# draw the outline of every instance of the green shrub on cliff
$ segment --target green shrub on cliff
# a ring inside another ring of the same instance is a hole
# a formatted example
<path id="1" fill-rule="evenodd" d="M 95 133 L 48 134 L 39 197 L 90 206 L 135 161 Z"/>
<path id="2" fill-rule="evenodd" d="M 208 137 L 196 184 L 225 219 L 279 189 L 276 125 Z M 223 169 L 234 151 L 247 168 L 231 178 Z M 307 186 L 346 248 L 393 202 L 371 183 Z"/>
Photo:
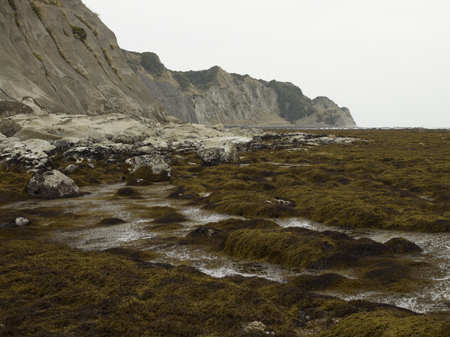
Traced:
<path id="1" fill-rule="evenodd" d="M 30 1 L 30 4 L 33 10 L 37 15 L 40 20 L 42 21 L 45 16 L 46 12 L 46 9 L 44 4 L 40 2 L 34 1 Z"/>
<path id="2" fill-rule="evenodd" d="M 83 28 L 76 26 L 70 25 L 75 38 L 82 40 L 85 40 L 87 38 L 87 34 L 85 30 Z"/>
<path id="3" fill-rule="evenodd" d="M 202 88 L 206 88 L 206 86 L 210 83 L 215 81 L 217 77 L 220 68 L 217 66 L 215 66 L 207 70 L 197 71 L 188 71 L 183 73 L 185 76 L 194 86 Z"/>
<path id="4" fill-rule="evenodd" d="M 142 66 L 146 70 L 151 74 L 158 77 L 162 75 L 166 68 L 161 62 L 157 54 L 156 54 L 152 52 L 145 52 L 141 54 L 141 62 L 140 62 Z"/>
<path id="5" fill-rule="evenodd" d="M 15 11 L 16 11 L 16 5 L 14 0 L 8 0 L 8 2 L 11 8 Z"/>
<path id="6" fill-rule="evenodd" d="M 176 80 L 182 90 L 186 90 L 189 86 L 190 82 L 188 78 L 185 76 L 183 72 L 174 71 L 173 74 L 174 79 Z"/>
<path id="7" fill-rule="evenodd" d="M 281 117 L 291 122 L 311 115 L 317 111 L 303 94 L 300 88 L 290 83 L 277 82 L 273 79 L 270 83 L 262 82 L 268 87 L 274 89 L 278 96 L 278 104 L 280 111 L 280 117 Z"/>

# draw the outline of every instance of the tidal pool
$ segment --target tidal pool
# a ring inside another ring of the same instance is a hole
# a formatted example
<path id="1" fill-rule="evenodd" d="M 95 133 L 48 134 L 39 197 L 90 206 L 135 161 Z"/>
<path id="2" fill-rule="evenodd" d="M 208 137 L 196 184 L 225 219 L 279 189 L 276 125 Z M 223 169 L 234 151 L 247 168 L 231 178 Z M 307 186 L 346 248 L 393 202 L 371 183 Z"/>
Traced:
<path id="1" fill-rule="evenodd" d="M 53 238 L 57 241 L 70 246 L 85 250 L 102 250 L 117 247 L 156 252 L 154 262 L 193 266 L 205 273 L 215 277 L 223 277 L 235 274 L 246 276 L 258 276 L 283 283 L 289 276 L 303 274 L 319 274 L 326 271 L 294 270 L 267 263 L 248 261 L 240 261 L 198 248 L 176 245 L 170 238 L 179 238 L 184 236 L 197 226 L 230 218 L 241 218 L 241 217 L 219 214 L 191 205 L 186 201 L 166 198 L 174 186 L 167 183 L 160 183 L 144 187 L 133 187 L 141 193 L 141 198 L 114 198 L 114 193 L 125 185 L 124 183 L 82 188 L 83 196 L 78 198 L 51 200 L 30 200 L 4 206 L 15 210 L 48 207 L 58 207 L 69 213 L 76 215 L 67 227 L 63 226 L 53 232 Z M 347 300 L 356 299 L 366 299 L 372 301 L 391 304 L 418 312 L 441 311 L 450 310 L 450 233 L 430 234 L 424 233 L 374 230 L 346 230 L 327 226 L 298 218 L 274 219 L 281 227 L 302 227 L 319 231 L 334 230 L 343 232 L 355 238 L 366 237 L 383 243 L 394 237 L 402 237 L 419 245 L 424 252 L 413 255 L 414 260 L 428 262 L 428 266 L 417 277 L 432 280 L 431 285 L 416 292 L 397 294 L 388 294 L 381 292 L 361 292 L 355 295 L 327 291 L 323 293 Z M 167 230 L 153 230 L 152 218 L 145 216 L 145 209 L 153 206 L 170 206 L 189 219 L 181 225 Z M 110 226 L 95 226 L 99 221 L 106 218 L 120 218 L 126 223 Z M 331 270 L 347 277 L 351 277 L 351 270 Z M 51 225 L 54 220 L 50 219 L 46 223 L 44 218 L 40 225 Z"/>

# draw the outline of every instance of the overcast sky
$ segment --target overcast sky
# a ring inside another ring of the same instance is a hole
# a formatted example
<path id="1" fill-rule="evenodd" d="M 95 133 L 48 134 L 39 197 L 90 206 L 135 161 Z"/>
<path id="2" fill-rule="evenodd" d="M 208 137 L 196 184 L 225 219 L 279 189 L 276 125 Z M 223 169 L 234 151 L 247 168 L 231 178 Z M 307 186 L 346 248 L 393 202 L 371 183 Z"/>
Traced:
<path id="1" fill-rule="evenodd" d="M 290 82 L 300 87 L 305 95 L 311 98 L 326 96 L 339 105 L 349 108 L 358 126 L 367 127 L 450 127 L 450 1 L 446 0 L 277 0 L 229 0 L 225 1 L 187 0 L 82 0 L 90 9 L 99 14 L 101 19 L 116 35 L 120 48 L 141 52 L 149 51 L 157 53 L 167 69 L 183 71 L 208 69 L 216 64 L 228 72 L 246 74 L 258 79 Z"/>

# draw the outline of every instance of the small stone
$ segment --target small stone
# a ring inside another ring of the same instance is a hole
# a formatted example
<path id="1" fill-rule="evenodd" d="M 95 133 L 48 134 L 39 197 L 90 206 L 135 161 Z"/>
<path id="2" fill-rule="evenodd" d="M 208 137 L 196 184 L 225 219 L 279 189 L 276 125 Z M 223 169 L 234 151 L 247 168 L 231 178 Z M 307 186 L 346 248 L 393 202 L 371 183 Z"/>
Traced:
<path id="1" fill-rule="evenodd" d="M 266 331 L 267 327 L 266 325 L 261 322 L 257 321 L 255 321 L 244 325 L 244 331 L 248 333 L 249 332 L 261 332 L 268 335 L 275 335 L 275 332 L 271 331 Z"/>
<path id="2" fill-rule="evenodd" d="M 15 225 L 21 227 L 29 225 L 31 222 L 28 218 L 24 217 L 17 217 L 14 221 Z"/>

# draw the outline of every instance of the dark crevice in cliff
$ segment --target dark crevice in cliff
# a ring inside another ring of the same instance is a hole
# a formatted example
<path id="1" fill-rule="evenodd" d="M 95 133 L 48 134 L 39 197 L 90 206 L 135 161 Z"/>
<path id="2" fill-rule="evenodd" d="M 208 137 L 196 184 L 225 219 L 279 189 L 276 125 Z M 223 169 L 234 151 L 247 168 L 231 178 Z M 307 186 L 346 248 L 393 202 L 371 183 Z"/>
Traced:
<path id="1" fill-rule="evenodd" d="M 112 109 L 116 112 L 121 113 L 125 113 L 125 111 L 121 111 L 121 109 L 120 109 L 113 104 L 105 95 L 95 84 L 94 86 L 101 94 L 104 98 L 110 105 Z"/>
<path id="2" fill-rule="evenodd" d="M 19 103 L 17 100 L 10 96 L 1 88 L 0 87 L 0 91 L 6 96 L 15 102 L 18 102 Z"/>
<path id="3" fill-rule="evenodd" d="M 98 29 L 93 25 L 86 20 L 83 16 L 75 14 L 75 17 L 93 33 L 94 37 L 97 41 L 97 43 L 102 49 L 105 61 L 107 62 L 116 75 L 121 81 L 124 85 L 128 87 L 128 89 L 132 90 L 132 87 L 126 84 L 122 76 L 120 75 L 119 70 L 115 64 L 114 61 L 109 54 L 106 48 L 102 46 L 101 42 L 99 39 L 100 34 Z M 95 53 L 93 47 L 89 45 L 84 38 L 82 41 L 88 50 L 92 53 L 103 70 L 108 77 L 116 86 L 120 88 L 116 82 L 111 78 L 109 74 L 104 67 L 104 63 L 99 59 L 101 56 Z M 111 45 L 108 47 L 112 48 Z"/>

